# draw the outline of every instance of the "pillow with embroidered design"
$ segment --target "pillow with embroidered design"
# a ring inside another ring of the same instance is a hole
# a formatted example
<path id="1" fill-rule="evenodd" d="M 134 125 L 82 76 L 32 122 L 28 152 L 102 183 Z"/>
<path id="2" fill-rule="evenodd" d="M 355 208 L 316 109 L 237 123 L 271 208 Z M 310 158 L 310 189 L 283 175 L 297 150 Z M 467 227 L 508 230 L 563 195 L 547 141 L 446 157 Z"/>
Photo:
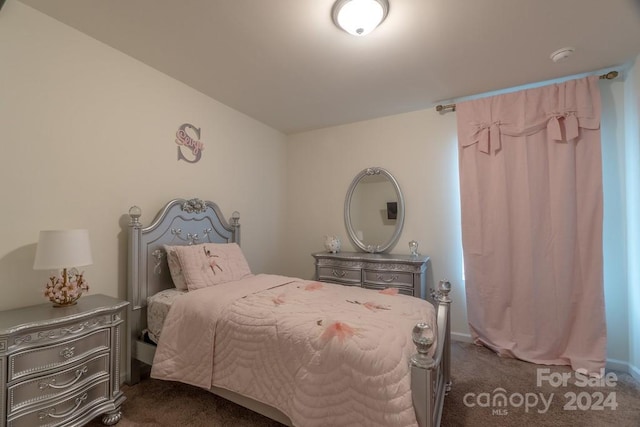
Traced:
<path id="1" fill-rule="evenodd" d="M 223 244 L 209 243 L 204 244 L 174 247 L 178 258 L 187 287 L 190 291 L 206 287 L 213 286 L 231 281 L 239 280 L 252 274 L 248 264 L 238 244 L 234 243 Z"/>

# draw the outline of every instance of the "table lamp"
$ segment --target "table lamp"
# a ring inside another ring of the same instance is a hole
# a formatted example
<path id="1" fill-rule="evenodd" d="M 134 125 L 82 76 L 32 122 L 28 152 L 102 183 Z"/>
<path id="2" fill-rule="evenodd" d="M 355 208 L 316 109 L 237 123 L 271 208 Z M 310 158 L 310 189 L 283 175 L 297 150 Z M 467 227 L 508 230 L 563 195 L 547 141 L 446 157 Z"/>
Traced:
<path id="1" fill-rule="evenodd" d="M 83 276 L 75 267 L 85 266 L 93 263 L 92 258 L 88 230 L 82 229 L 72 230 L 45 230 L 40 232 L 33 268 L 37 270 L 61 270 L 61 272 L 51 276 L 45 288 L 44 295 L 57 307 L 69 306 L 75 304 L 84 291 L 88 291 L 88 286 Z"/>

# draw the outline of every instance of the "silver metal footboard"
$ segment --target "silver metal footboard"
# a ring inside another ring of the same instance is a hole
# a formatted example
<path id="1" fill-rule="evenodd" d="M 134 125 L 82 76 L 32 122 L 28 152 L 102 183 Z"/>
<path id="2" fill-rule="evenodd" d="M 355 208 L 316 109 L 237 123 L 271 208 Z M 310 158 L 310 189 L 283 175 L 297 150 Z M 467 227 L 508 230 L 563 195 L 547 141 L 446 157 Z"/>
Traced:
<path id="1" fill-rule="evenodd" d="M 437 331 L 433 330 L 431 326 L 425 323 L 418 323 L 413 329 L 413 340 L 416 345 L 418 353 L 412 356 L 410 363 L 411 369 L 411 385 L 413 402 L 419 427 L 439 427 L 441 419 L 444 401 L 444 396 L 451 390 L 450 361 L 450 308 L 451 300 L 449 296 L 451 285 L 448 281 L 440 281 L 438 290 L 435 295 L 435 299 L 438 304 L 437 309 Z M 428 354 L 433 342 L 437 332 L 437 346 L 433 357 Z"/>

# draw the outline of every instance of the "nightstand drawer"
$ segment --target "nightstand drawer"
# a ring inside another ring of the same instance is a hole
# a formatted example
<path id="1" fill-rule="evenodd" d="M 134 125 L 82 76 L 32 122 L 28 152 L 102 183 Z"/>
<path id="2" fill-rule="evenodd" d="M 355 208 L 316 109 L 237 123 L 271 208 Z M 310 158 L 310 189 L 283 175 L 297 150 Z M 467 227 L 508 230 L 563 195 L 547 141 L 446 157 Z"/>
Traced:
<path id="1" fill-rule="evenodd" d="M 48 405 L 42 406 L 38 409 L 28 412 L 24 412 L 14 418 L 11 416 L 8 417 L 7 427 L 30 427 L 43 425 L 50 426 L 72 425 L 73 420 L 100 404 L 109 400 L 109 379 L 105 378 L 87 387 L 78 390 L 74 393 L 66 395 L 63 399 L 54 400 Z"/>
<path id="2" fill-rule="evenodd" d="M 75 366 L 56 373 L 15 384 L 8 389 L 8 413 L 11 414 L 25 406 L 47 399 L 53 398 L 74 388 L 79 388 L 85 385 L 91 380 L 101 376 L 108 378 L 109 372 L 109 354 L 105 353 L 101 355 L 80 363 Z"/>
<path id="3" fill-rule="evenodd" d="M 322 281 L 327 281 L 345 284 L 361 285 L 361 269 L 353 269 L 331 266 L 321 266 L 323 267 L 318 267 L 317 272 L 318 275 L 317 280 Z"/>
<path id="4" fill-rule="evenodd" d="M 81 337 L 53 345 L 34 348 L 17 353 L 9 357 L 9 369 L 8 382 L 12 381 L 31 374 L 49 369 L 66 367 L 74 364 L 86 357 L 93 354 L 110 349 L 110 333 L 108 329 L 101 329 L 85 335 Z"/>
<path id="5" fill-rule="evenodd" d="M 363 272 L 363 284 L 368 285 L 396 287 L 400 288 L 405 287 L 413 289 L 413 274 L 407 272 L 385 271 L 365 270 Z"/>

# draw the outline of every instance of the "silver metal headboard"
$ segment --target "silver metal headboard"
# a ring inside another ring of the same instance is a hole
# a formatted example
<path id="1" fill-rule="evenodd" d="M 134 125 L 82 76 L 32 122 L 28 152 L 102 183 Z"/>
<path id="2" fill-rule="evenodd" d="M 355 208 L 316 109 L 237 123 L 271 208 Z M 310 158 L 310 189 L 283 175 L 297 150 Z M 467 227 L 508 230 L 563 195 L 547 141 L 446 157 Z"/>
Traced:
<path id="1" fill-rule="evenodd" d="M 213 202 L 195 199 L 175 199 L 168 202 L 155 218 L 151 225 L 144 227 L 140 221 L 141 209 L 134 205 L 129 211 L 130 220 L 129 227 L 128 282 L 128 298 L 131 310 L 135 311 L 146 307 L 147 297 L 174 286 L 168 270 L 164 245 L 187 245 L 203 243 L 240 243 L 239 212 L 234 212 L 228 223 L 224 218 L 218 206 Z"/>

